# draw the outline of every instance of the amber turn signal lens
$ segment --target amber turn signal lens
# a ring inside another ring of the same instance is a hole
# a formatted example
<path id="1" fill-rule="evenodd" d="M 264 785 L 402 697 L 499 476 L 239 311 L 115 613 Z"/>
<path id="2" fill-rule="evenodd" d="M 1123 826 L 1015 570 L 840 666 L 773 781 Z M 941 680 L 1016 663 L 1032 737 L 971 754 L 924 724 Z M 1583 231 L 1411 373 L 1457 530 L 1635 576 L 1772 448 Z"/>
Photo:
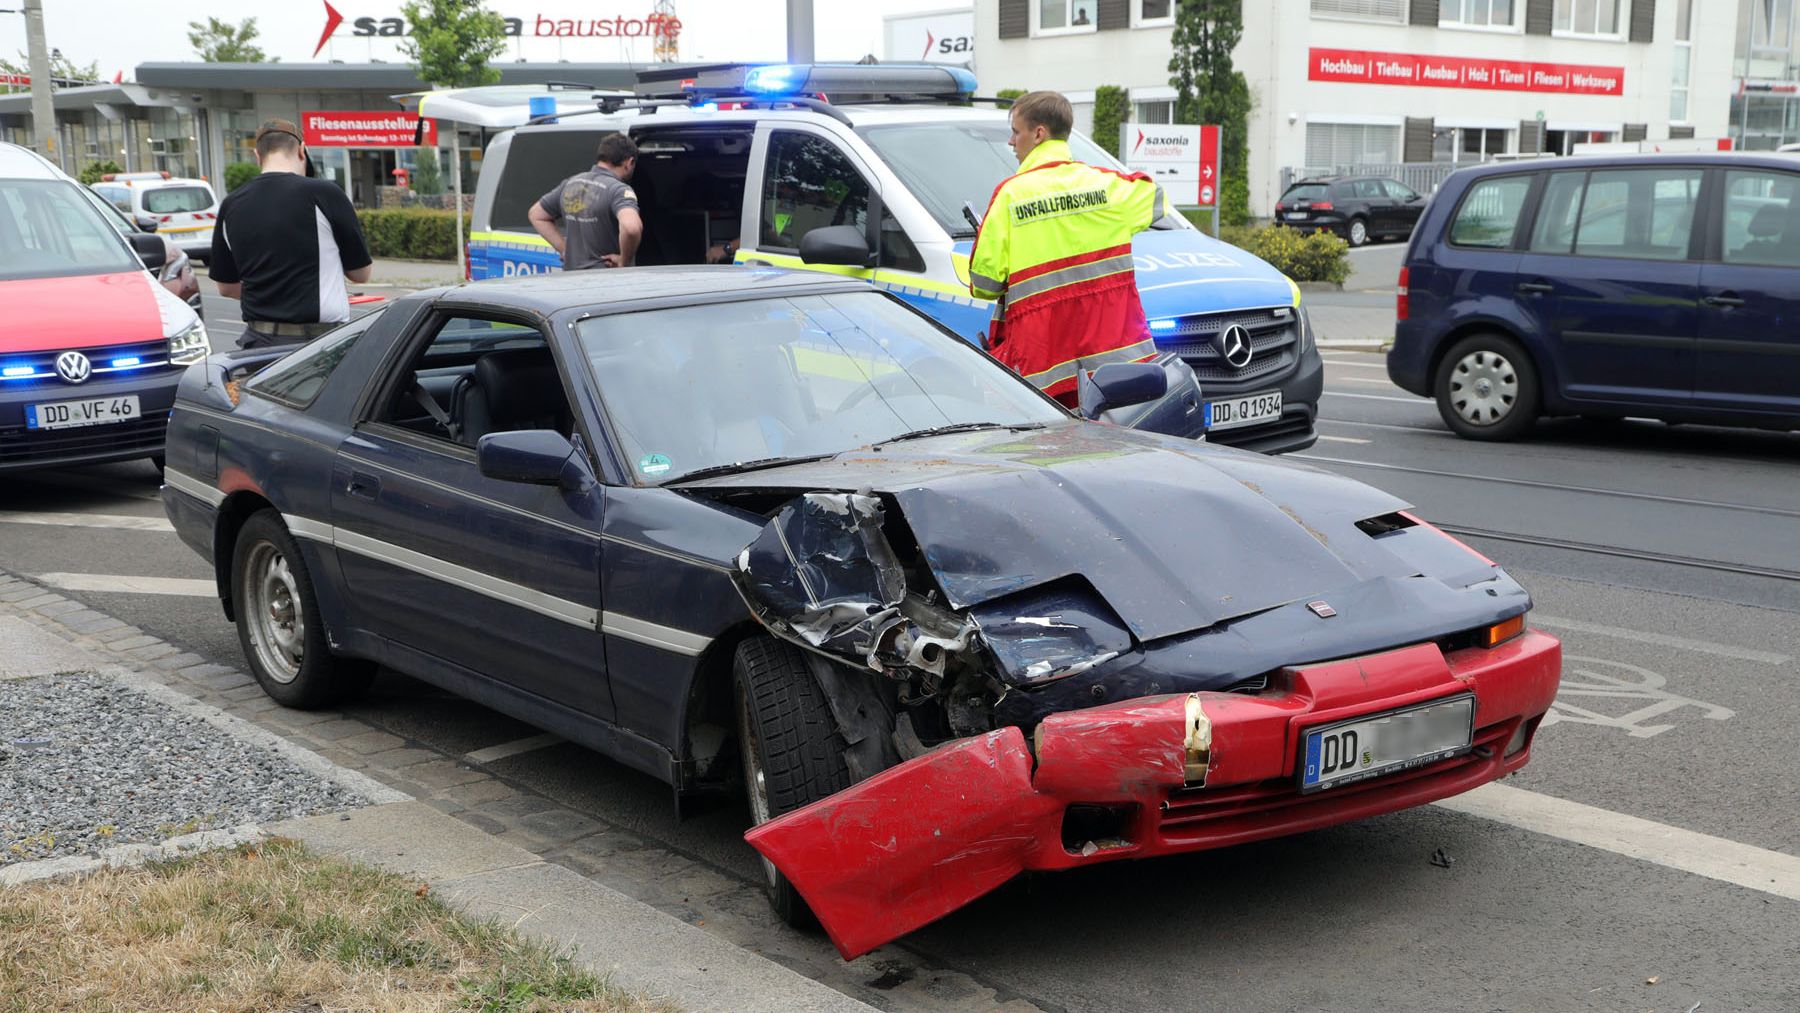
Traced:
<path id="1" fill-rule="evenodd" d="M 1525 628 L 1525 618 L 1522 614 L 1493 625 L 1481 631 L 1479 639 L 1482 646 L 1492 648 L 1521 634 Z"/>

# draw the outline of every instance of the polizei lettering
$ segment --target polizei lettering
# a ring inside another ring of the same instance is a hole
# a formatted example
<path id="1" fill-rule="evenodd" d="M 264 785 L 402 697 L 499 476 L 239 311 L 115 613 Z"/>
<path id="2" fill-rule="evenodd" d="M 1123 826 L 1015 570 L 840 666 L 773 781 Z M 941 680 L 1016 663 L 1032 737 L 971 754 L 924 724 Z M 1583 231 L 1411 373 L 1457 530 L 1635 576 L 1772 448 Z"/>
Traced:
<path id="1" fill-rule="evenodd" d="M 1105 189 L 1060 193 L 1041 197 L 1011 206 L 1015 223 L 1022 223 L 1041 218 L 1071 213 L 1107 203 L 1107 193 Z"/>

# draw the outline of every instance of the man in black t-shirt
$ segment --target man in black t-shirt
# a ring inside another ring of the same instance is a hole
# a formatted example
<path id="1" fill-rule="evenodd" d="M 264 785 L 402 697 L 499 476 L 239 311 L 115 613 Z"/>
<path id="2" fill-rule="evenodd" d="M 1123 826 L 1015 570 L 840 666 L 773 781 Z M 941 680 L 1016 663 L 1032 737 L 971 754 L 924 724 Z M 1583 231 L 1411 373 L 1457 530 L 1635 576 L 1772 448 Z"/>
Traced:
<path id="1" fill-rule="evenodd" d="M 372 264 L 351 201 L 334 183 L 305 176 L 306 158 L 302 140 L 294 123 L 274 118 L 265 122 L 256 134 L 255 151 L 262 172 L 228 195 L 220 205 L 208 271 L 224 297 L 239 298 L 246 329 L 239 339 L 241 348 L 305 341 L 349 319 L 347 282 L 368 282 Z"/>

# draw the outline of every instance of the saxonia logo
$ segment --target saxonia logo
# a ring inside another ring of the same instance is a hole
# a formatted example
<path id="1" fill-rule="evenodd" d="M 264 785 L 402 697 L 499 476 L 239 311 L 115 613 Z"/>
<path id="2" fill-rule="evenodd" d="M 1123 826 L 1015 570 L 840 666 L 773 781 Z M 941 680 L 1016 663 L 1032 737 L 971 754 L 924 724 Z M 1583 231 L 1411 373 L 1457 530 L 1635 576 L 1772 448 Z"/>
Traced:
<path id="1" fill-rule="evenodd" d="M 575 19 L 546 17 L 541 14 L 532 14 L 530 36 L 546 38 L 635 38 L 678 35 L 683 24 L 678 18 L 653 12 L 640 17 L 615 16 L 611 18 Z M 353 36 L 398 38 L 412 34 L 404 18 L 361 16 L 346 18 L 327 0 L 322 0 L 327 20 L 313 55 L 315 59 L 346 19 L 351 23 Z M 519 17 L 502 16 L 507 37 L 524 36 L 525 20 Z"/>
<path id="2" fill-rule="evenodd" d="M 1159 155 L 1168 156 L 1181 154 L 1190 140 L 1182 135 L 1146 135 L 1143 130 L 1139 129 L 1133 146 L 1132 155 Z M 1150 146 L 1149 150 L 1144 150 L 1146 143 Z"/>
<path id="3" fill-rule="evenodd" d="M 941 55 L 972 52 L 974 48 L 973 39 L 967 36 L 937 38 L 928 27 L 926 33 L 926 44 L 920 60 L 929 59 L 934 51 Z"/>

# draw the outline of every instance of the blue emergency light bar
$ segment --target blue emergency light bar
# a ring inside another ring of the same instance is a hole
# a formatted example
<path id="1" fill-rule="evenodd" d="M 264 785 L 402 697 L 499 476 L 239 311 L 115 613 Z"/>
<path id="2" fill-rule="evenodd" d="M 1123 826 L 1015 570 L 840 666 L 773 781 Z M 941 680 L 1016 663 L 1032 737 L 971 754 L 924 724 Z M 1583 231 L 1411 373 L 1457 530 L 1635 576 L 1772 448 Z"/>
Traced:
<path id="1" fill-rule="evenodd" d="M 132 367 L 140 365 L 142 361 L 140 357 L 133 356 L 111 359 L 111 366 L 116 369 Z"/>
<path id="2" fill-rule="evenodd" d="M 927 64 L 784 64 L 762 65 L 726 64 L 706 67 L 640 71 L 637 91 L 641 94 L 680 94 L 698 102 L 729 98 L 812 97 L 822 95 L 832 101 L 966 100 L 974 94 L 978 82 L 967 69 Z"/>
<path id="3" fill-rule="evenodd" d="M 0 376 L 7 378 L 11 378 L 28 377 L 34 375 L 35 371 L 33 367 L 29 366 L 9 366 L 0 371 Z"/>
<path id="4" fill-rule="evenodd" d="M 1160 332 L 1174 330 L 1178 325 L 1179 321 L 1174 319 L 1157 319 L 1149 322 L 1150 330 Z"/>

